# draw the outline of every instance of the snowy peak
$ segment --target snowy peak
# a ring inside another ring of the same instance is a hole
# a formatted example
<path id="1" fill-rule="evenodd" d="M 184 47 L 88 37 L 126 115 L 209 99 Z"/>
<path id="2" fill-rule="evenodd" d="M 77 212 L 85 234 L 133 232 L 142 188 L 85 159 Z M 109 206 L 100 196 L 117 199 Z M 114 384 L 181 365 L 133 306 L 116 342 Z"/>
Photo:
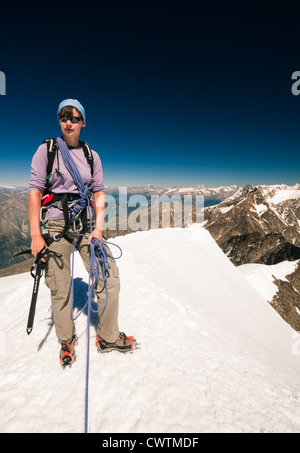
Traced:
<path id="1" fill-rule="evenodd" d="M 287 200 L 292 200 L 300 198 L 300 184 L 296 184 L 292 186 L 288 186 L 283 184 L 282 185 L 260 186 L 264 195 L 268 201 L 272 204 L 278 204 L 283 202 Z"/>
<path id="2" fill-rule="evenodd" d="M 6 185 L 0 184 L 0 192 L 20 192 L 27 191 L 28 189 L 27 187 L 23 186 L 16 186 Z"/>
<path id="3" fill-rule="evenodd" d="M 146 186 L 138 187 L 134 186 L 130 187 L 127 187 L 128 194 L 134 194 L 157 195 L 159 196 L 164 195 L 170 196 L 177 195 L 183 196 L 184 195 L 204 195 L 207 200 L 215 200 L 217 203 L 234 194 L 238 191 L 239 187 L 235 185 L 226 186 L 222 186 L 215 188 L 211 188 L 201 184 L 194 186 L 187 186 L 185 187 L 178 185 L 170 187 L 156 187 L 151 184 L 147 184 Z M 106 187 L 106 192 L 110 194 L 114 194 L 119 191 L 119 187 Z"/>
<path id="4" fill-rule="evenodd" d="M 190 187 L 179 187 L 179 186 L 166 189 L 165 193 L 170 196 L 171 195 L 179 194 L 180 195 L 203 195 L 206 200 L 219 200 L 217 201 L 223 200 L 229 196 L 234 194 L 238 191 L 239 187 L 235 185 L 227 186 L 221 186 L 217 188 L 211 188 L 201 184 L 196 186 Z"/>
<path id="5" fill-rule="evenodd" d="M 11 190 L 16 190 L 16 187 L 15 186 L 3 185 L 0 184 L 0 191 Z"/>
<path id="6" fill-rule="evenodd" d="M 259 262 L 267 264 L 274 264 L 285 259 L 296 259 L 300 258 L 298 249 L 300 245 L 300 231 L 299 227 L 300 211 L 300 189 L 277 188 L 255 187 L 248 185 L 216 206 L 205 208 L 205 226 L 225 252 L 232 259 L 235 264 L 243 264 L 251 262 Z M 285 248 L 289 256 L 283 256 Z"/>
<path id="7" fill-rule="evenodd" d="M 239 265 L 251 263 L 259 263 L 271 265 L 285 261 L 295 261 L 300 259 L 300 230 L 299 226 L 300 212 L 300 189 L 298 184 L 292 187 L 284 186 L 262 186 L 254 187 L 249 185 L 241 189 L 234 195 L 214 207 L 205 208 L 205 225 L 219 245 L 235 265 Z M 294 276 L 295 284 L 288 283 L 289 290 L 277 280 L 278 293 L 274 296 L 274 300 L 270 301 L 276 309 L 296 330 L 300 330 L 300 291 L 293 289 L 300 284 L 300 273 L 298 269 Z"/>

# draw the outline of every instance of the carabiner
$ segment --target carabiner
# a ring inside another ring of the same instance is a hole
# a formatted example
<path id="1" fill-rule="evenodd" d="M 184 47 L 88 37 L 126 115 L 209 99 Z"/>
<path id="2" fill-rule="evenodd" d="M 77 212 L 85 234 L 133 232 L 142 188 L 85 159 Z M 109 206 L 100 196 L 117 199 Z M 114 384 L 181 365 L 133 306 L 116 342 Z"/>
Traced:
<path id="1" fill-rule="evenodd" d="M 74 232 L 75 232 L 79 231 L 78 232 L 82 231 L 83 227 L 83 225 L 80 217 L 77 217 L 77 219 L 76 218 L 76 216 L 73 222 L 73 228 Z M 79 225 L 79 228 L 76 228 L 76 221 L 78 221 Z"/>

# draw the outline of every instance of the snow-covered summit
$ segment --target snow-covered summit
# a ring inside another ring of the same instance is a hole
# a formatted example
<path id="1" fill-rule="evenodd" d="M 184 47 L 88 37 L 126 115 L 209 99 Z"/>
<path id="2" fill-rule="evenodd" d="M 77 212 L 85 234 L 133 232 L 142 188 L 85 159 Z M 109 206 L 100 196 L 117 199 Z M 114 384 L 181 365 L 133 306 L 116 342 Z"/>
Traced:
<path id="1" fill-rule="evenodd" d="M 298 432 L 300 428 L 299 389 L 300 350 L 297 333 L 283 320 L 222 252 L 208 232 L 198 225 L 185 229 L 167 229 L 138 232 L 111 240 L 122 248 L 124 254 L 118 262 L 121 280 L 120 329 L 136 337 L 141 344 L 141 348 L 132 354 L 97 354 L 95 345 L 95 318 L 91 323 L 90 386 L 89 401 L 89 432 L 117 433 L 251 432 Z M 0 404 L 1 432 L 82 432 L 84 425 L 84 407 L 87 317 L 84 313 L 75 321 L 79 339 L 76 361 L 71 369 L 62 370 L 58 361 L 59 346 L 52 323 L 49 292 L 42 281 L 38 300 L 36 319 L 32 334 L 28 337 L 26 333 L 26 323 L 33 281 L 28 273 L 0 279 L 0 294 L 2 305 L 0 326 L 1 354 Z M 77 253 L 75 259 L 75 307 L 82 307 L 86 299 L 87 275 Z"/>

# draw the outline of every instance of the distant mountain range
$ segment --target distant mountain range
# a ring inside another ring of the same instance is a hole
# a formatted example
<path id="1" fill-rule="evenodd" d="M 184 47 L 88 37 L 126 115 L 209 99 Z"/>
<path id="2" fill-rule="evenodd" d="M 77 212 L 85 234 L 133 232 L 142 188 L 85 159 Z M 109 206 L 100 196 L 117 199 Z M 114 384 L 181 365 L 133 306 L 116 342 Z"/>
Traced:
<path id="1" fill-rule="evenodd" d="M 14 186 L 4 185 L 0 185 L 0 192 L 14 192 L 27 191 L 28 189 L 27 187 L 23 186 L 17 186 L 19 187 Z"/>
<path id="2" fill-rule="evenodd" d="M 205 204 L 208 205 L 216 204 L 230 196 L 234 195 L 238 191 L 239 187 L 235 185 L 227 186 L 223 186 L 216 188 L 210 188 L 202 184 L 196 186 L 184 187 L 179 185 L 171 187 L 159 188 L 149 184 L 144 186 L 140 187 L 133 186 L 126 188 L 128 195 L 129 196 L 136 194 L 141 194 L 145 196 L 149 199 L 153 195 L 161 196 L 165 195 L 169 197 L 176 196 L 184 197 L 184 195 L 203 195 L 205 198 Z M 116 195 L 119 193 L 119 187 L 106 187 L 105 190 L 107 194 Z"/>
<path id="3" fill-rule="evenodd" d="M 0 270 L 14 264 L 24 261 L 24 257 L 14 258 L 14 254 L 29 247 L 30 245 L 30 234 L 28 212 L 28 189 L 23 187 L 16 187 L 5 185 L 0 185 Z M 188 194 L 192 195 L 199 194 L 204 194 L 207 205 L 219 203 L 229 196 L 237 192 L 238 187 L 234 186 L 215 188 L 209 188 L 203 185 L 185 188 L 178 186 L 170 188 L 157 188 L 151 185 L 140 187 L 133 186 L 126 188 L 128 197 L 134 194 L 143 194 L 148 200 L 153 195 L 161 195 L 165 194 L 170 197 L 175 194 L 182 196 Z M 119 187 L 105 187 L 106 193 L 114 197 L 118 206 L 119 194 Z M 122 230 L 106 231 L 106 236 L 110 237 L 130 232 L 130 229 Z M 15 266 L 12 270 L 21 268 Z M 11 272 L 8 268 L 6 272 Z"/>
<path id="4" fill-rule="evenodd" d="M 223 186 L 216 188 L 210 188 L 202 184 L 195 186 L 184 187 L 179 185 L 170 187 L 156 187 L 150 184 L 143 186 L 132 186 L 126 187 L 128 194 L 155 194 L 159 195 L 166 194 L 170 196 L 177 194 L 183 195 L 186 194 L 202 194 L 209 199 L 213 198 L 220 199 L 224 199 L 233 194 L 240 188 L 235 185 L 227 186 Z M 22 186 L 18 186 L 0 185 L 0 192 L 20 192 L 27 191 L 29 187 Z M 120 186 L 105 186 L 105 192 L 109 194 L 114 194 L 119 192 Z"/>

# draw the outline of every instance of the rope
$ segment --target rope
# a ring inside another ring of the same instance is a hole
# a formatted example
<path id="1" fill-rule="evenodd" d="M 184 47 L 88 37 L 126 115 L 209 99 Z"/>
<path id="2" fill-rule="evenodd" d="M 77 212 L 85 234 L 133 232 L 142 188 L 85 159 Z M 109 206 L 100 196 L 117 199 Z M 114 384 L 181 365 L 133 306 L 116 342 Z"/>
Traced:
<path id="1" fill-rule="evenodd" d="M 79 215 L 83 208 L 89 206 L 89 201 L 92 194 L 92 188 L 93 184 L 91 183 L 88 185 L 83 183 L 81 176 L 75 163 L 71 155 L 68 147 L 65 141 L 61 137 L 57 137 L 57 142 L 59 146 L 60 152 L 65 166 L 71 175 L 79 191 L 80 198 L 73 203 L 70 209 L 71 220 L 74 221 L 77 215 Z M 90 220 L 90 232 L 91 230 L 91 218 Z"/>
<path id="2" fill-rule="evenodd" d="M 93 236 L 90 242 L 90 250 L 91 252 L 89 270 L 89 284 L 87 305 L 88 313 L 88 324 L 87 355 L 86 378 L 85 410 L 85 433 L 88 433 L 88 405 L 89 371 L 90 331 L 90 320 L 91 312 L 98 313 L 104 310 L 107 305 L 108 298 L 107 281 L 111 267 L 108 261 L 108 257 L 116 259 L 120 258 L 122 254 L 120 247 L 115 244 L 109 243 L 118 247 L 121 252 L 120 256 L 115 258 L 110 255 L 104 244 L 108 244 L 108 241 L 101 241 Z M 106 294 L 106 300 L 104 306 L 98 310 L 94 310 L 92 306 L 92 294 L 94 289 L 100 281 L 104 282 Z M 101 268 L 103 278 L 100 278 L 100 266 Z"/>
<path id="3" fill-rule="evenodd" d="M 72 265 L 72 300 L 71 317 L 72 321 L 76 320 L 82 313 L 87 306 L 87 352 L 86 375 L 85 404 L 85 433 L 88 433 L 88 406 L 89 384 L 89 368 L 90 346 L 90 322 L 91 312 L 95 313 L 99 313 L 104 310 L 107 305 L 108 299 L 107 279 L 109 276 L 109 271 L 111 267 L 107 258 L 119 259 L 122 255 L 122 249 L 116 244 L 111 243 L 107 241 L 101 241 L 97 238 L 93 237 L 90 242 L 90 248 L 91 256 L 90 255 L 89 271 L 88 298 L 84 306 L 74 319 L 72 318 L 72 314 L 74 306 L 74 266 L 75 244 L 73 244 Z M 106 298 L 104 306 L 98 310 L 93 309 L 92 304 L 92 297 L 93 291 L 101 280 L 102 282 L 103 280 L 106 293 Z M 109 245 L 108 244 L 116 246 L 120 251 L 120 256 L 114 257 L 108 253 L 108 249 L 105 245 Z M 100 267 L 102 274 L 103 278 L 100 277 Z M 79 235 L 88 238 L 83 233 Z"/>
<path id="4" fill-rule="evenodd" d="M 72 316 L 74 305 L 74 261 L 75 249 L 81 237 L 89 238 L 77 230 L 73 244 L 71 284 L 72 286 L 71 321 L 75 321 L 87 307 L 87 350 L 86 373 L 85 404 L 85 433 L 88 433 L 88 410 L 89 388 L 89 372 L 90 350 L 90 322 L 91 312 L 98 313 L 104 310 L 107 305 L 108 299 L 107 280 L 111 267 L 107 258 L 118 259 L 122 256 L 122 249 L 117 245 L 104 240 L 100 240 L 93 236 L 89 244 L 90 248 L 89 278 L 88 289 L 88 297 L 84 306 L 74 319 Z M 86 206 L 89 214 L 89 225 L 90 233 L 92 233 L 92 228 L 90 202 L 90 198 L 92 194 L 92 183 L 89 185 L 84 184 L 76 165 L 73 160 L 68 147 L 64 140 L 58 137 L 57 140 L 63 161 L 67 169 L 71 175 L 79 191 L 80 197 L 70 208 L 70 217 L 73 222 Z M 92 299 L 93 291 L 102 280 L 106 293 L 106 298 L 104 306 L 98 310 L 94 310 L 92 306 Z M 114 257 L 109 254 L 108 244 L 113 245 L 120 250 L 120 256 Z M 100 277 L 100 270 L 102 275 L 103 278 Z"/>

